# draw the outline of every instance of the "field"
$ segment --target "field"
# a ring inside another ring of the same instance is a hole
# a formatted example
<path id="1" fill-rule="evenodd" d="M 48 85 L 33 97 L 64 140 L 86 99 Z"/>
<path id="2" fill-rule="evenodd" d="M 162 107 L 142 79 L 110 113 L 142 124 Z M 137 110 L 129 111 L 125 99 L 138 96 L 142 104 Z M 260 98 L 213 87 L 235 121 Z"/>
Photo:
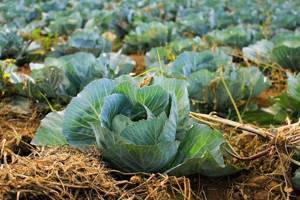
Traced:
<path id="1" fill-rule="evenodd" d="M 300 199 L 300 73 L 300 2 L 295 0 L 286 1 L 276 0 L 265 1 L 223 0 L 172 0 L 168 1 L 154 0 L 3 0 L 0 6 L 0 199 L 128 199 L 132 200 L 149 199 L 208 200 L 223 199 L 246 200 L 285 200 Z"/>

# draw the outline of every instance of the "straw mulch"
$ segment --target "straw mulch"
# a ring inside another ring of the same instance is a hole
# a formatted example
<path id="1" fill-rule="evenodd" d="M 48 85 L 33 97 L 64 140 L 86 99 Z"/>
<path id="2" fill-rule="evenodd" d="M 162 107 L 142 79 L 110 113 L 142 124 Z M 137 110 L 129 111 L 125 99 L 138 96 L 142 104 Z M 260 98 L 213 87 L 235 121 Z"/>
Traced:
<path id="1" fill-rule="evenodd" d="M 174 197 L 180 197 L 180 199 L 191 199 L 192 192 L 190 188 L 189 180 L 185 178 L 180 178 L 170 177 L 159 174 L 126 174 L 107 168 L 100 160 L 99 152 L 95 149 L 86 152 L 82 152 L 68 147 L 62 147 L 58 148 L 51 148 L 34 151 L 30 156 L 24 157 L 16 155 L 8 149 L 2 149 L 2 162 L 0 173 L 0 199 L 85 199 L 174 199 Z M 10 155 L 9 161 L 4 157 Z M 5 150 L 7 155 L 3 157 Z"/>
<path id="2" fill-rule="evenodd" d="M 217 199 L 210 191 L 213 187 L 213 193 L 219 193 L 218 199 L 245 199 L 249 200 L 272 199 L 296 199 L 296 194 L 292 187 L 291 180 L 293 168 L 297 163 L 292 159 L 300 139 L 300 131 L 298 123 L 271 129 L 261 129 L 252 125 L 241 124 L 209 115 L 190 114 L 195 118 L 213 127 L 222 128 L 225 137 L 231 145 L 232 149 L 228 152 L 231 156 L 230 163 L 240 166 L 248 171 L 243 171 L 239 174 L 221 179 L 211 179 L 204 177 L 193 176 L 188 178 L 182 177 L 170 177 L 162 174 L 126 173 L 110 169 L 101 159 L 101 153 L 95 149 L 84 152 L 68 147 L 59 147 L 37 149 L 29 144 L 41 117 L 32 111 L 30 115 L 17 115 L 6 110 L 0 110 L 0 199 L 184 199 L 188 200 L 199 199 Z"/>
<path id="3" fill-rule="evenodd" d="M 226 119 L 224 119 L 214 115 L 209 115 L 197 113 L 191 113 L 191 117 L 196 120 L 222 130 L 225 137 L 230 144 L 226 151 L 230 156 L 227 161 L 227 162 L 240 167 L 245 170 L 241 175 L 234 180 L 228 195 L 233 199 L 283 199 L 295 199 L 297 195 L 292 186 L 291 179 L 293 175 L 293 171 L 294 167 L 299 166 L 299 162 L 293 159 L 294 155 L 298 152 L 300 141 L 300 122 L 290 124 L 275 128 L 266 129 L 260 128 L 250 124 L 243 124 Z"/>

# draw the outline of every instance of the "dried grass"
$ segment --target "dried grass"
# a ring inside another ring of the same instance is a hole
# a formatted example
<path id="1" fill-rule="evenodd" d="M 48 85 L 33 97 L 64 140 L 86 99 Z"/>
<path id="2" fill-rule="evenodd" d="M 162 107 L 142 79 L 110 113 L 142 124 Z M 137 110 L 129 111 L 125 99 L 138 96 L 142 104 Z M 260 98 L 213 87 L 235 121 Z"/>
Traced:
<path id="1" fill-rule="evenodd" d="M 224 136 L 230 144 L 231 148 L 228 152 L 231 156 L 226 162 L 239 166 L 243 169 L 249 170 L 236 179 L 232 184 L 231 190 L 228 194 L 230 199 L 282 199 L 282 200 L 295 198 L 295 194 L 291 184 L 292 170 L 292 163 L 298 163 L 292 158 L 299 144 L 300 132 L 299 122 L 297 123 L 285 125 L 277 128 L 267 129 L 262 129 L 250 124 L 242 124 L 225 119 L 210 115 L 191 113 L 191 117 L 197 120 L 208 124 L 213 127 L 217 127 L 223 130 Z"/>
<path id="2" fill-rule="evenodd" d="M 125 173 L 108 168 L 102 160 L 100 153 L 95 148 L 85 152 L 68 147 L 37 149 L 28 145 L 39 123 L 39 116 L 33 112 L 31 116 L 24 116 L 16 115 L 8 111 L 2 112 L 0 114 L 0 136 L 1 140 L 0 147 L 0 199 L 187 199 L 206 199 L 210 195 L 206 188 L 211 188 L 209 179 L 201 177 L 208 183 L 208 187 L 197 177 L 198 181 L 192 180 L 196 177 L 184 178 L 171 177 L 161 174 Z M 221 193 L 225 199 L 293 199 L 294 195 L 290 180 L 292 163 L 296 161 L 292 160 L 293 151 L 300 138 L 300 131 L 298 123 L 271 129 L 261 129 L 252 125 L 231 126 L 225 123 L 215 121 L 202 118 L 202 122 L 223 129 L 225 138 L 229 141 L 236 154 L 229 162 L 236 164 L 248 170 L 237 176 L 231 177 L 230 183 L 221 179 L 216 189 L 216 193 Z M 226 186 L 222 185 L 222 181 L 226 182 Z"/>
<path id="3" fill-rule="evenodd" d="M 4 162 L 1 166 L 0 175 L 0 198 L 3 199 L 97 199 L 174 199 L 175 197 L 179 199 L 191 199 L 192 195 L 189 180 L 183 177 L 181 178 L 171 177 L 160 174 L 124 174 L 115 170 L 111 170 L 104 165 L 100 158 L 99 151 L 95 149 L 84 152 L 67 147 L 62 147 L 58 148 L 51 148 L 38 150 L 34 150 L 30 156 L 24 157 L 15 154 L 8 149 L 1 150 L 4 152 L 4 157 L 11 156 L 10 163 L 7 158 L 3 158 Z"/>

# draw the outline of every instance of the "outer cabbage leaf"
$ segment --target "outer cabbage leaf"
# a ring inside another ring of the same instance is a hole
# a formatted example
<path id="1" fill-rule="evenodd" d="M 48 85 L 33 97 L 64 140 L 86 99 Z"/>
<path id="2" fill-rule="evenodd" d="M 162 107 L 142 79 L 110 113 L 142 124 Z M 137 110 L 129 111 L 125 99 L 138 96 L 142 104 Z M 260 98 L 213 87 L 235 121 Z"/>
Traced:
<path id="1" fill-rule="evenodd" d="M 56 67 L 43 67 L 39 69 L 32 69 L 30 75 L 29 75 L 14 70 L 8 72 L 6 69 L 6 73 L 9 78 L 3 83 L 6 83 L 6 86 L 10 93 L 16 94 L 29 97 L 40 100 L 45 100 L 45 97 L 50 100 L 54 100 L 57 102 L 63 102 L 69 100 L 69 95 L 66 93 L 65 88 L 68 87 L 69 83 L 62 70 Z"/>
<path id="2" fill-rule="evenodd" d="M 259 69 L 255 67 L 250 67 L 238 68 L 232 67 L 225 70 L 224 77 L 223 77 L 228 87 L 231 94 L 236 101 L 244 100 L 248 100 L 257 96 L 263 91 L 267 89 L 270 85 L 268 81 Z M 218 108 L 221 108 L 223 106 L 229 106 L 231 103 L 228 95 L 223 84 L 219 80 L 219 83 L 217 83 L 216 94 L 215 98 L 217 101 Z"/>
<path id="3" fill-rule="evenodd" d="M 281 28 L 289 29 L 292 30 L 296 28 L 299 22 L 299 5 L 295 5 L 291 4 L 296 2 L 291 2 L 293 3 L 287 4 L 283 3 L 278 5 L 279 4 L 276 5 L 277 9 L 275 9 L 274 14 L 273 12 L 272 19 L 271 28 L 275 30 L 277 30 Z M 296 7 L 296 11 L 295 9 Z M 297 9 L 298 7 L 298 11 Z"/>
<path id="4" fill-rule="evenodd" d="M 276 40 L 275 41 L 274 47 L 271 52 L 271 56 L 272 60 L 279 64 L 280 66 L 288 68 L 295 70 L 299 70 L 300 68 L 300 60 L 299 56 L 300 52 L 300 36 L 289 36 L 288 34 L 288 36 L 280 38 Z"/>
<path id="5" fill-rule="evenodd" d="M 205 34 L 209 31 L 210 31 L 213 26 L 213 22 L 211 21 L 213 13 L 206 7 L 197 7 L 195 8 L 191 8 L 181 9 L 177 12 L 176 21 L 179 25 L 180 29 L 180 32 L 185 33 L 185 32 L 192 33 L 197 35 L 201 35 Z"/>
<path id="6" fill-rule="evenodd" d="M 63 145 L 67 144 L 67 143 L 66 139 L 62 133 L 64 115 L 64 111 L 59 111 L 61 112 L 52 112 L 46 115 L 46 117 L 42 120 L 40 125 L 32 141 L 31 140 L 31 144 L 35 145 L 46 146 Z"/>
<path id="7" fill-rule="evenodd" d="M 300 168 L 298 168 L 295 172 L 294 176 L 292 178 L 292 182 L 293 186 L 296 190 L 300 190 Z"/>
<path id="8" fill-rule="evenodd" d="M 299 113 L 300 105 L 300 74 L 296 75 L 296 76 L 290 73 L 287 73 L 288 77 L 287 82 L 287 90 L 279 96 L 274 99 L 274 104 L 269 107 L 260 110 L 245 112 L 245 116 L 242 118 L 251 121 L 265 122 L 268 124 L 272 123 L 273 124 L 277 123 L 279 124 L 285 121 L 288 116 L 291 119 L 298 119 L 300 116 L 300 111 Z"/>
<path id="9" fill-rule="evenodd" d="M 65 115 L 63 125 L 63 132 L 69 144 L 79 147 L 86 147 L 84 146 L 95 144 L 95 137 L 93 133 L 92 129 L 90 125 L 91 123 L 99 121 L 99 116 L 104 102 L 104 98 L 110 94 L 113 90 L 116 85 L 115 81 L 107 79 L 100 79 L 92 82 L 88 85 L 75 97 L 74 97 L 65 110 Z"/>
<path id="10" fill-rule="evenodd" d="M 300 74 L 299 74 L 295 76 L 289 73 L 288 74 L 288 84 L 286 92 L 279 96 L 276 100 L 275 106 L 278 108 L 275 113 L 277 115 L 281 114 L 279 113 L 283 113 L 285 114 L 283 118 L 284 120 L 288 116 L 293 119 L 293 118 L 298 119 L 300 115 L 299 108 L 300 110 Z"/>
<path id="11" fill-rule="evenodd" d="M 134 17 L 140 13 L 140 9 L 131 8 L 127 5 L 121 6 L 122 5 L 115 7 L 112 11 L 111 9 L 107 10 L 106 9 L 98 10 L 94 14 L 92 17 L 89 12 L 89 18 L 87 22 L 84 27 L 85 29 L 94 31 L 96 27 L 96 29 L 102 32 L 110 31 L 117 35 L 118 38 L 124 38 L 124 36 L 129 33 L 128 32 L 134 28 L 136 24 L 134 24 Z"/>
<path id="12" fill-rule="evenodd" d="M 299 96 L 300 88 L 300 75 L 294 76 L 292 74 L 288 74 L 288 87 L 286 92 L 281 95 L 278 99 L 278 102 L 281 107 L 289 111 L 290 112 L 294 112 L 300 109 L 300 100 Z"/>
<path id="13" fill-rule="evenodd" d="M 70 84 L 64 73 L 61 69 L 54 67 L 44 67 L 41 69 L 33 69 L 30 76 L 33 80 L 33 81 L 28 80 L 27 92 L 29 96 L 40 99 L 41 99 L 45 98 L 40 96 L 43 95 L 48 98 L 52 99 L 56 99 L 57 101 L 65 99 L 65 100 L 69 99 L 69 94 L 66 93 L 66 89 L 69 85 Z"/>
<path id="14" fill-rule="evenodd" d="M 223 157 L 222 146 L 225 142 L 224 138 L 220 132 L 212 129 L 205 125 L 195 124 L 188 132 L 186 136 L 179 146 L 177 156 L 172 164 L 172 168 L 166 171 L 169 174 L 179 176 L 185 175 L 189 175 L 197 173 L 207 176 L 211 176 L 211 177 L 228 175 L 233 173 L 238 170 L 234 167 L 226 164 Z"/>
<path id="15" fill-rule="evenodd" d="M 184 126 L 188 123 L 187 122 L 189 119 L 188 115 L 189 115 L 190 108 L 188 96 L 187 83 L 185 80 L 181 80 L 169 78 L 167 78 L 160 76 L 162 77 L 154 77 L 153 83 L 151 84 L 155 85 L 159 85 L 160 86 L 167 91 L 171 92 L 175 94 L 178 112 L 178 118 L 179 128 Z"/>
<path id="16" fill-rule="evenodd" d="M 202 69 L 191 74 L 188 79 L 189 86 L 188 87 L 189 95 L 190 97 L 199 101 L 205 103 L 209 102 L 211 99 L 209 99 L 209 95 L 211 92 L 211 87 L 209 87 L 214 79 L 216 78 L 216 72 L 212 72 L 206 69 Z"/>
<path id="17" fill-rule="evenodd" d="M 257 63 L 264 63 L 266 64 L 274 62 L 278 64 L 283 67 L 288 68 L 295 70 L 299 70 L 300 60 L 298 55 L 300 51 L 300 36 L 293 33 L 282 33 L 284 34 L 279 34 L 270 41 L 266 40 L 262 40 L 252 45 L 243 48 L 243 53 L 246 59 L 248 59 Z"/>
<path id="18" fill-rule="evenodd" d="M 248 104 L 246 109 L 243 112 L 242 119 L 248 123 L 250 123 L 268 126 L 272 124 L 273 125 L 277 125 L 281 124 L 286 120 L 287 114 L 286 110 L 282 109 L 280 105 L 277 104 L 279 103 L 275 103 L 276 101 L 270 98 L 274 104 L 269 107 L 259 107 L 257 104 L 253 103 Z"/>
<path id="19" fill-rule="evenodd" d="M 248 59 L 257 63 L 267 63 L 271 62 L 270 54 L 273 47 L 274 46 L 273 43 L 267 40 L 262 40 L 260 41 L 259 41 L 254 44 L 247 47 L 245 47 L 242 49 L 244 57 L 247 59 Z"/>
<path id="20" fill-rule="evenodd" d="M 235 102 L 239 102 L 243 100 L 246 102 L 255 97 L 265 90 L 270 86 L 268 81 L 260 71 L 255 67 L 239 68 L 233 67 L 225 68 L 225 73 L 219 73 L 221 72 L 216 73 L 214 78 L 207 87 L 206 91 L 210 90 L 207 96 L 202 96 L 202 98 L 196 100 L 206 103 L 208 107 L 213 108 L 220 111 L 225 111 L 230 108 L 232 108 L 232 103 L 229 96 L 228 91 L 227 93 L 224 83 L 220 79 L 220 77 L 223 78 L 225 83 L 228 88 L 230 93 L 235 101 Z"/>

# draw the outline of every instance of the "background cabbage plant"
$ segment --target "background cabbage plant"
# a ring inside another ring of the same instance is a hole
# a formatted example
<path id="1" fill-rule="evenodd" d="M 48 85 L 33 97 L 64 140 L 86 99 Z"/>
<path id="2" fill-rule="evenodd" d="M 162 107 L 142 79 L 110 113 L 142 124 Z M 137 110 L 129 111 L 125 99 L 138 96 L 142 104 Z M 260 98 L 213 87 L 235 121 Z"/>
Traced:
<path id="1" fill-rule="evenodd" d="M 252 61 L 256 63 L 260 63 L 269 64 L 275 63 L 279 65 L 284 68 L 287 68 L 293 70 L 299 71 L 300 67 L 300 61 L 299 57 L 300 47 L 300 35 L 292 33 L 293 34 L 288 33 L 284 34 L 280 34 L 269 41 L 267 40 L 262 40 L 252 45 L 243 48 L 243 53 L 245 58 Z"/>
<path id="2" fill-rule="evenodd" d="M 20 56 L 21 56 L 23 50 L 24 52 L 26 45 L 26 44 L 20 36 L 15 32 L 0 31 L 0 57 L 3 58 L 16 58 Z"/>
<path id="3" fill-rule="evenodd" d="M 82 31 L 77 31 L 72 34 L 69 39 L 67 43 L 67 44 L 61 46 L 55 51 L 60 51 L 57 53 L 68 54 L 72 54 L 78 52 L 86 52 L 91 53 L 95 56 L 97 57 L 101 54 L 99 53 L 107 52 L 111 52 L 112 50 L 112 43 L 100 35 L 100 33 L 90 31 L 80 30 Z"/>
<path id="4" fill-rule="evenodd" d="M 170 22 L 170 23 L 163 24 L 159 22 L 152 22 L 150 23 L 143 23 L 138 25 L 135 29 L 135 30 L 129 32 L 129 33 L 124 39 L 125 44 L 124 49 L 124 51 L 128 53 L 135 52 L 141 52 L 150 50 L 153 47 L 163 46 L 167 44 L 171 40 L 174 33 L 173 28 L 174 30 L 174 24 Z"/>
<path id="5" fill-rule="evenodd" d="M 119 53 L 113 53 L 103 54 L 97 59 L 93 54 L 84 52 L 79 52 L 77 53 L 59 57 L 47 57 L 44 64 L 35 64 L 39 67 L 31 67 L 31 74 L 26 74 L 18 71 L 16 66 L 12 69 L 5 72 L 9 77 L 6 82 L 7 87 L 9 86 L 11 91 L 16 94 L 33 98 L 33 99 L 42 100 L 48 99 L 54 102 L 68 102 L 71 97 L 75 96 L 88 84 L 93 80 L 105 77 L 110 78 L 116 77 L 123 74 L 127 74 L 133 71 L 135 63 L 132 59 Z M 4 65 L 0 67 L 4 68 Z M 34 64 L 30 66 L 35 66 Z"/>
<path id="6" fill-rule="evenodd" d="M 205 36 L 209 43 L 213 45 L 222 46 L 230 46 L 234 47 L 241 48 L 255 41 L 256 41 L 262 37 L 262 35 L 259 27 L 251 26 L 238 26 L 234 27 L 230 27 L 225 29 L 219 30 L 215 30 L 211 32 L 210 32 Z"/>
<path id="7" fill-rule="evenodd" d="M 272 60 L 280 65 L 280 66 L 288 68 L 299 71 L 300 69 L 300 60 L 299 56 L 300 52 L 300 35 L 286 35 L 288 36 L 281 37 L 275 40 L 274 43 L 274 47 L 271 52 L 271 56 Z"/>
<path id="8" fill-rule="evenodd" d="M 176 60 L 173 62 L 168 70 L 171 76 L 185 79 L 188 83 L 188 90 L 190 99 L 197 105 L 193 109 L 204 111 L 213 110 L 226 113 L 229 110 L 233 108 L 232 102 L 229 95 L 231 95 L 238 106 L 249 103 L 250 100 L 258 95 L 270 86 L 268 81 L 259 69 L 255 67 L 239 67 L 232 63 L 232 57 L 227 55 L 219 49 L 214 52 L 209 50 L 200 52 L 185 52 L 178 56 Z"/>

